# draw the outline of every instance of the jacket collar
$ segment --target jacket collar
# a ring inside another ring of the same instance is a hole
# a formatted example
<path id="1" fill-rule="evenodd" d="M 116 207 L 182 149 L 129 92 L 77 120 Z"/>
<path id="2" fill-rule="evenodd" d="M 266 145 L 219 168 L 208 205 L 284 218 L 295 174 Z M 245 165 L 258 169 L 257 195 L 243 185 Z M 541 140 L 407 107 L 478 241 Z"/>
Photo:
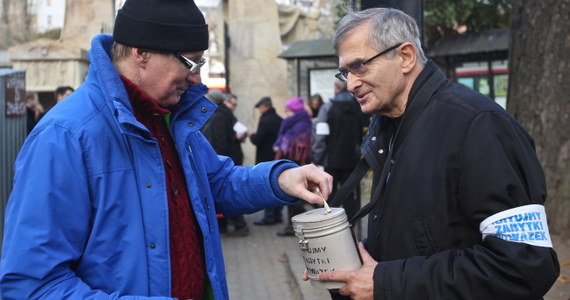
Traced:
<path id="1" fill-rule="evenodd" d="M 405 111 L 400 120 L 397 120 L 379 115 L 374 115 L 371 121 L 367 137 L 361 146 L 361 150 L 369 165 L 373 168 L 377 168 L 383 166 L 378 162 L 378 158 L 375 154 L 379 148 L 387 149 L 392 135 L 394 133 L 394 144 L 393 149 L 397 150 L 404 141 L 407 134 L 416 120 L 433 97 L 432 97 L 447 80 L 445 76 L 431 60 L 429 60 L 414 82 L 412 86 Z M 371 135 L 377 137 L 377 139 L 370 139 Z M 382 132 L 385 135 L 377 135 Z M 399 131 L 403 128 L 402 132 Z"/>
<path id="2" fill-rule="evenodd" d="M 266 111 L 261 115 L 269 115 L 276 114 L 276 111 L 274 107 L 271 107 L 266 110 L 268 111 Z"/>
<path id="3" fill-rule="evenodd" d="M 424 68 L 420 73 L 416 79 L 413 84 L 410 92 L 406 110 L 405 114 L 407 114 L 413 102 L 418 98 L 425 99 L 432 95 L 435 91 L 434 87 L 439 88 L 443 82 L 447 80 L 445 76 L 439 69 L 435 63 L 429 59 Z"/>

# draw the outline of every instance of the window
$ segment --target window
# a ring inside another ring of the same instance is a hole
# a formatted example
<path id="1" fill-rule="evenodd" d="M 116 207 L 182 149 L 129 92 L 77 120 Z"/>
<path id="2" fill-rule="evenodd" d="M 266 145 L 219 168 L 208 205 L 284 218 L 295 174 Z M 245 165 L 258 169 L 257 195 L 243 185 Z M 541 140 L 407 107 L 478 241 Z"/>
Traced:
<path id="1" fill-rule="evenodd" d="M 489 97 L 492 99 L 504 108 L 506 107 L 506 99 L 508 87 L 508 70 L 507 61 L 503 60 L 497 60 L 490 63 L 488 61 L 468 62 L 459 65 L 456 69 L 457 82 L 464 85 Z"/>

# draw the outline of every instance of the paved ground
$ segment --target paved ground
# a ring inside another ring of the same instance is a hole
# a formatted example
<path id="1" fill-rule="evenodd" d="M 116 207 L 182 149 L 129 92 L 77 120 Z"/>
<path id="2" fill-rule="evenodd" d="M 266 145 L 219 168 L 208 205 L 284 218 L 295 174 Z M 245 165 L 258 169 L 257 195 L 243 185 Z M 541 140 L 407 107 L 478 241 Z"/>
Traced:
<path id="1" fill-rule="evenodd" d="M 230 237 L 223 234 L 222 238 L 230 300 L 251 300 L 262 299 L 281 300 L 325 299 L 326 292 L 321 290 L 321 297 L 316 296 L 309 299 L 309 295 L 303 296 L 300 289 L 307 287 L 314 289 L 307 281 L 300 284 L 296 281 L 302 274 L 304 267 L 299 255 L 296 251 L 297 243 L 297 237 L 277 237 L 275 233 L 283 228 L 285 224 L 280 224 L 268 226 L 254 226 L 252 222 L 262 217 L 262 211 L 245 217 L 250 229 L 250 235 L 243 237 Z"/>
<path id="2" fill-rule="evenodd" d="M 557 253 L 561 268 L 560 276 L 554 285 L 544 298 L 546 300 L 570 300 L 570 239 L 566 238 L 564 239 L 557 235 L 552 235 L 554 247 Z"/>
<path id="3" fill-rule="evenodd" d="M 275 300 L 311 300 L 330 299 L 326 291 L 312 287 L 309 282 L 304 282 L 300 278 L 305 267 L 297 250 L 297 237 L 278 237 L 275 233 L 283 228 L 284 224 L 268 226 L 254 226 L 252 222 L 262 217 L 263 213 L 259 212 L 245 217 L 251 231 L 248 237 L 222 237 L 230 300 L 264 300 L 268 299 Z M 561 265 L 561 275 L 553 287 L 545 297 L 545 300 L 570 300 L 570 240 L 565 240 L 557 236 L 553 236 L 554 245 L 559 257 Z"/>

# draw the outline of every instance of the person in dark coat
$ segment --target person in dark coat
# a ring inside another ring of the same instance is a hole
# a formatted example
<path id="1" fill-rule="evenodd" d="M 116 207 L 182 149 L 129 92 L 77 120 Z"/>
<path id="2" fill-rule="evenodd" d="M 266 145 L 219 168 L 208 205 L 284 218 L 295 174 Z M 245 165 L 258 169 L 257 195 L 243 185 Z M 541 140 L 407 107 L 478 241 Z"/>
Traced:
<path id="1" fill-rule="evenodd" d="M 370 202 L 357 216 L 369 213 L 367 239 L 359 245 L 363 268 L 352 271 L 327 271 L 316 275 L 318 280 L 344 281 L 346 285 L 339 289 L 339 295 L 356 299 L 542 299 L 559 275 L 560 267 L 550 237 L 544 205 L 546 197 L 545 177 L 536 153 L 533 140 L 519 123 L 502 108 L 488 97 L 448 80 L 435 64 L 426 58 L 421 47 L 419 30 L 413 18 L 396 9 L 384 8 L 371 8 L 358 12 L 350 11 L 339 24 L 333 43 L 339 58 L 339 79 L 347 81 L 348 91 L 354 94 L 363 112 L 373 114 L 369 131 L 360 147 L 366 162 L 373 171 L 372 196 Z"/>
<path id="2" fill-rule="evenodd" d="M 256 133 L 249 133 L 250 141 L 257 147 L 256 156 L 256 163 L 274 160 L 276 153 L 273 149 L 273 144 L 276 140 L 281 123 L 283 119 L 277 114 L 274 107 L 273 107 L 271 98 L 266 96 L 261 98 L 255 105 L 261 114 Z M 282 211 L 283 207 L 264 209 L 264 218 L 254 222 L 255 225 L 270 225 L 282 222 Z"/>
<path id="3" fill-rule="evenodd" d="M 56 102 L 57 103 L 61 102 L 62 100 L 72 94 L 75 90 L 75 89 L 70 86 L 59 86 L 55 89 L 54 94 Z"/>
<path id="4" fill-rule="evenodd" d="M 216 152 L 218 154 L 230 157 L 236 165 L 242 165 L 244 157 L 241 147 L 241 137 L 234 131 L 233 127 L 237 120 L 229 106 L 234 105 L 229 100 L 227 101 L 226 96 L 220 90 L 212 90 L 205 96 L 213 102 L 218 105 L 218 108 L 204 127 L 202 131 Z"/>
<path id="5" fill-rule="evenodd" d="M 264 97 L 259 100 L 255 106 L 259 111 L 261 115 L 258 125 L 257 131 L 249 134 L 251 142 L 257 147 L 256 156 L 256 163 L 274 160 L 276 152 L 273 149 L 273 144 L 276 140 L 281 123 L 283 119 L 277 114 L 275 109 L 272 104 L 272 101 L 270 97 Z"/>
<path id="6" fill-rule="evenodd" d="M 230 157 L 235 165 L 242 165 L 244 158 L 243 152 L 241 148 L 241 144 L 244 134 L 235 132 L 233 128 L 238 119 L 234 116 L 233 111 L 237 105 L 237 98 L 231 94 L 225 94 L 218 90 L 212 90 L 205 96 L 219 106 L 202 130 L 204 135 L 218 155 L 222 155 Z M 249 229 L 243 215 L 237 215 L 220 218 L 219 222 L 220 232 L 227 232 L 228 223 L 232 224 L 234 228 L 228 235 L 235 236 L 245 236 L 249 234 Z"/>
<path id="7" fill-rule="evenodd" d="M 348 178 L 360 159 L 361 154 L 359 147 L 362 141 L 364 127 L 368 125 L 368 120 L 370 116 L 363 114 L 358 103 L 350 92 L 347 91 L 346 83 L 337 79 L 334 83 L 335 96 L 321 108 L 317 120 L 314 141 L 312 148 L 312 157 L 313 161 L 316 165 L 323 166 L 325 171 L 333 176 L 334 180 L 333 185 L 333 198 L 336 191 Z M 344 201 L 344 206 L 348 219 L 352 218 L 356 213 L 360 207 L 360 190 L 358 185 L 349 196 L 350 200 Z"/>
<path id="8" fill-rule="evenodd" d="M 43 107 L 39 102 L 37 94 L 31 93 L 26 96 L 26 108 L 27 116 L 26 114 L 27 126 L 27 133 L 30 133 L 34 127 L 45 114 L 45 111 Z"/>
<path id="9" fill-rule="evenodd" d="M 309 105 L 311 112 L 312 119 L 317 117 L 322 106 L 325 104 L 320 94 L 316 93 L 311 96 L 309 101 Z"/>

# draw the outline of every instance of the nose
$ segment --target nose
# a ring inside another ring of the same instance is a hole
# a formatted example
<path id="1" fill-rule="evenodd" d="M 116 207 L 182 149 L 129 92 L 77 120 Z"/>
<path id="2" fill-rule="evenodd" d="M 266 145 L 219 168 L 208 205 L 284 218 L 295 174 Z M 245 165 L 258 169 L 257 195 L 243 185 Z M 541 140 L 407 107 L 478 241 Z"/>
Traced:
<path id="1" fill-rule="evenodd" d="M 350 73 L 348 73 L 347 78 L 347 90 L 352 93 L 355 94 L 356 89 L 361 85 L 361 82 L 358 77 Z"/>
<path id="2" fill-rule="evenodd" d="M 189 71 L 186 77 L 186 81 L 191 85 L 197 85 L 201 83 L 201 76 L 200 74 L 201 70 L 197 70 L 199 71 L 195 73 Z"/>

